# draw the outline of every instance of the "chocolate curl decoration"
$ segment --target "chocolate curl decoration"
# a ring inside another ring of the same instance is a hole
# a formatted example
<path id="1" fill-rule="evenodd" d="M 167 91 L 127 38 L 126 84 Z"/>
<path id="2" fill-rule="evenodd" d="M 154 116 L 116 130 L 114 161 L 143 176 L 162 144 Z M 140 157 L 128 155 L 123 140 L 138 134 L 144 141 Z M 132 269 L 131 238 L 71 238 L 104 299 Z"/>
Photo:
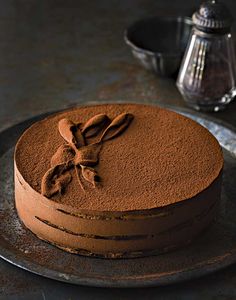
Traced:
<path id="1" fill-rule="evenodd" d="M 79 126 L 80 124 L 75 125 L 72 121 L 65 118 L 61 120 L 60 120 L 58 124 L 58 128 L 61 135 L 71 146 L 75 145 L 76 148 L 78 148 L 85 145 L 84 138 L 79 128 Z"/>
<path id="2" fill-rule="evenodd" d="M 94 168 L 99 163 L 99 156 L 103 143 L 116 137 L 124 131 L 129 125 L 133 119 L 133 115 L 128 113 L 122 113 L 111 121 L 107 115 L 103 114 L 99 114 L 91 118 L 83 125 L 80 123 L 76 124 L 66 118 L 59 121 L 58 128 L 60 134 L 67 143 L 60 146 L 52 157 L 51 160 L 51 167 L 42 178 L 41 189 L 42 194 L 49 198 L 58 193 L 63 193 L 67 185 L 71 182 L 72 178 L 71 171 L 75 169 L 80 186 L 84 190 L 82 179 L 95 187 L 100 180 L 99 176 Z M 97 138 L 97 142 L 89 143 L 90 138 Z"/>
<path id="3" fill-rule="evenodd" d="M 67 171 L 72 167 L 71 162 L 63 164 L 56 165 L 56 166 L 49 169 L 45 174 L 42 179 L 42 194 L 49 198 L 55 194 L 59 192 L 60 193 L 62 193 L 65 187 L 70 183 L 71 179 L 71 174 Z"/>
<path id="4" fill-rule="evenodd" d="M 94 188 L 95 187 L 97 182 L 99 182 L 100 179 L 97 173 L 93 168 L 81 165 L 82 171 L 83 172 L 81 172 L 84 178 L 85 179 L 89 182 L 93 184 Z"/>
<path id="5" fill-rule="evenodd" d="M 98 159 L 100 151 L 102 146 L 101 143 L 94 143 L 96 144 L 91 144 L 84 147 L 80 148 L 78 152 L 76 153 L 74 161 L 75 161 L 75 165 L 93 166 L 96 166 L 98 163 Z"/>
<path id="6" fill-rule="evenodd" d="M 61 145 L 57 150 L 56 153 L 52 156 L 51 161 L 51 166 L 53 167 L 60 164 L 66 163 L 73 160 L 75 155 L 75 152 L 73 148 L 68 144 L 63 144 L 65 145 Z"/>
<path id="7" fill-rule="evenodd" d="M 86 138 L 91 138 L 98 135 L 110 121 L 110 120 L 107 115 L 103 114 L 98 114 L 100 115 L 97 115 L 88 120 L 83 127 L 82 132 L 82 133 L 85 137 Z"/>
<path id="8" fill-rule="evenodd" d="M 123 132 L 129 125 L 133 119 L 133 115 L 132 114 L 124 113 L 119 115 L 118 115 L 105 130 L 102 135 L 100 139 L 100 141 L 104 142 L 109 140 L 115 137 Z"/>

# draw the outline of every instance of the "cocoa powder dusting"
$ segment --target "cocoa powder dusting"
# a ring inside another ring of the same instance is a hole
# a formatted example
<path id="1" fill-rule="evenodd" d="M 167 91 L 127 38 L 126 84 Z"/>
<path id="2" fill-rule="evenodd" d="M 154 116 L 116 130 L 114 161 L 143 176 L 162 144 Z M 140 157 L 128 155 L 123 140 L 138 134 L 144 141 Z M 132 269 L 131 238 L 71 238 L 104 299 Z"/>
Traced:
<path id="1" fill-rule="evenodd" d="M 70 172 L 73 167 L 76 172 L 78 181 L 81 187 L 85 192 L 84 184 L 82 178 L 95 187 L 100 180 L 96 170 L 93 168 L 99 163 L 99 154 L 104 143 L 104 142 L 112 139 L 120 135 L 129 125 L 133 119 L 133 115 L 125 113 L 116 116 L 112 122 L 108 116 L 99 114 L 93 117 L 87 121 L 81 130 L 81 123 L 76 124 L 70 120 L 66 118 L 61 119 L 58 123 L 58 129 L 62 137 L 67 143 L 60 146 L 53 155 L 51 159 L 51 167 L 43 176 L 41 184 L 41 193 L 48 198 L 50 198 L 57 193 L 62 194 L 71 180 L 71 176 Z M 90 144 L 88 139 L 95 136 L 98 142 Z"/>
<path id="2" fill-rule="evenodd" d="M 223 158 L 221 149 L 216 139 L 204 128 L 188 118 L 167 110 L 152 106 L 133 104 L 106 104 L 108 105 L 87 106 L 65 112 L 48 118 L 35 124 L 27 130 L 19 141 L 16 150 L 16 162 L 19 170 L 25 179 L 34 189 L 40 193 L 41 180 L 46 172 L 50 167 L 51 159 L 56 151 L 63 143 L 63 139 L 58 131 L 58 122 L 65 117 L 75 123 L 84 123 L 95 115 L 101 114 L 106 115 L 112 120 L 118 115 L 127 112 L 135 116 L 128 129 L 121 134 L 119 138 L 106 141 L 106 146 L 101 149 L 99 160 L 96 170 L 102 179 L 101 185 L 95 189 L 89 189 L 84 192 L 77 182 L 75 169 L 71 171 L 71 181 L 64 194 L 56 194 L 50 200 L 73 206 L 81 209 L 110 211 L 115 210 L 134 210 L 160 207 L 192 197 L 208 187 L 218 177 L 223 165 Z"/>

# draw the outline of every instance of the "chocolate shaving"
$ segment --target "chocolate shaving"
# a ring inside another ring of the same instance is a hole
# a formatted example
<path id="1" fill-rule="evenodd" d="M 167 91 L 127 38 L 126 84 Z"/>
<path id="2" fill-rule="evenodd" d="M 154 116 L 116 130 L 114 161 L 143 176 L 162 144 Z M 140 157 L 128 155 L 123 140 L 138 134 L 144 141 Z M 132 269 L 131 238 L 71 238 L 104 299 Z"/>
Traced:
<path id="1" fill-rule="evenodd" d="M 76 154 L 75 159 L 75 164 L 78 165 L 78 164 L 86 166 L 94 166 L 98 164 L 98 159 L 101 148 L 101 144 L 97 144 L 91 144 L 87 146 L 80 148 Z"/>
<path id="2" fill-rule="evenodd" d="M 81 147 L 85 145 L 85 140 L 82 134 L 81 130 L 79 126 L 81 124 L 76 124 L 78 125 L 74 128 L 73 129 L 73 134 L 76 141 L 75 145 L 76 147 L 77 148 Z"/>
<path id="3" fill-rule="evenodd" d="M 100 181 L 99 180 L 99 177 L 96 171 L 92 168 L 81 165 L 81 172 L 84 179 L 93 184 L 94 188 L 96 186 L 96 182 Z"/>
<path id="4" fill-rule="evenodd" d="M 51 160 L 51 165 L 52 167 L 60 164 L 67 163 L 69 161 L 74 159 L 75 153 L 74 149 L 68 144 L 65 144 L 60 146 L 52 157 Z"/>
<path id="5" fill-rule="evenodd" d="M 66 187 L 70 182 L 72 178 L 70 173 L 72 169 L 75 169 L 77 175 L 77 179 L 83 191 L 84 189 L 80 176 L 80 175 L 89 183 L 95 186 L 100 179 L 94 167 L 98 164 L 100 150 L 101 152 L 102 143 L 116 137 L 124 131 L 129 125 L 133 118 L 133 115 L 126 113 L 118 115 L 110 124 L 110 120 L 107 115 L 103 114 L 97 115 L 90 119 L 82 126 L 82 130 L 80 129 L 81 123 L 76 124 L 66 118 L 59 121 L 58 125 L 58 129 L 61 135 L 68 144 L 62 145 L 59 147 L 51 159 L 51 167 L 42 178 L 41 189 L 42 194 L 49 198 L 58 193 L 62 193 Z M 98 142 L 96 143 L 88 144 L 88 139 L 92 137 L 98 137 Z"/>
<path id="6" fill-rule="evenodd" d="M 69 163 L 56 165 L 56 166 L 49 169 L 45 174 L 42 179 L 42 184 L 41 186 L 43 195 L 49 198 L 55 194 L 58 193 L 62 193 L 66 186 L 70 183 L 71 179 L 71 175 L 69 172 L 65 172 L 70 169 L 73 164 L 70 161 Z"/>
<path id="7" fill-rule="evenodd" d="M 85 138 L 91 138 L 98 135 L 98 133 L 100 133 L 106 124 L 107 125 L 110 121 L 110 120 L 107 115 L 103 114 L 98 114 L 87 121 L 83 127 L 82 132 Z"/>
<path id="8" fill-rule="evenodd" d="M 84 146 L 84 139 L 80 130 L 79 126 L 78 126 L 72 122 L 72 121 L 65 118 L 61 120 L 60 120 L 58 124 L 58 128 L 61 135 L 69 144 L 74 145 L 78 148 L 79 147 Z"/>
<path id="9" fill-rule="evenodd" d="M 129 125 L 132 120 L 133 120 L 133 115 L 128 113 L 124 113 L 117 116 L 106 129 L 103 133 L 100 139 L 100 141 L 104 141 L 103 142 L 111 139 L 122 133 Z"/>
<path id="10" fill-rule="evenodd" d="M 73 144 L 75 143 L 75 139 L 73 135 L 72 128 L 76 126 L 73 122 L 65 118 L 61 120 L 60 120 L 58 124 L 58 127 L 60 134 L 68 143 Z"/>
<path id="11" fill-rule="evenodd" d="M 75 166 L 75 170 L 77 178 L 78 181 L 80 186 L 84 193 L 84 188 L 82 182 L 81 181 L 81 176 L 80 175 L 81 171 L 80 173 L 81 169 L 82 168 L 78 168 L 77 166 Z"/>

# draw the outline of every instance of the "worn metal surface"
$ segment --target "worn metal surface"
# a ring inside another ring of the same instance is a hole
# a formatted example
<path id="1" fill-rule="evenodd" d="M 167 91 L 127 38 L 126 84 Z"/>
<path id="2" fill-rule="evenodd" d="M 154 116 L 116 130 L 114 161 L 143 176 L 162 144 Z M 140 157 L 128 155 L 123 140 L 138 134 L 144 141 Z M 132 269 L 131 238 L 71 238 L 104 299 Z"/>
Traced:
<path id="1" fill-rule="evenodd" d="M 177 109 L 178 112 L 185 114 L 207 127 L 218 139 L 225 150 L 224 155 L 225 161 L 223 187 L 220 215 L 211 227 L 191 245 L 182 249 L 161 255 L 132 259 L 120 259 L 116 260 L 85 257 L 67 253 L 40 240 L 25 228 L 19 220 L 14 205 L 13 161 L 14 147 L 10 146 L 16 142 L 22 131 L 23 123 L 19 128 L 15 126 L 0 134 L 0 145 L 4 144 L 6 150 L 0 158 L 1 169 L 0 180 L 3 190 L 0 196 L 0 257 L 18 266 L 43 276 L 71 283 L 102 287 L 138 287 L 166 285 L 201 276 L 222 268 L 236 262 L 236 221 L 234 217 L 236 213 L 236 205 L 234 199 L 236 192 L 234 181 L 236 174 L 236 132 L 217 124 L 189 111 Z M 11 131 L 14 131 L 15 136 L 8 145 L 3 136 L 12 136 Z"/>
<path id="2" fill-rule="evenodd" d="M 94 1 L 76 0 L 61 1 L 45 0 L 38 1 L 32 0 L 17 1 L 13 0 L 1 1 L 0 20 L 0 130 L 8 127 L 34 115 L 47 111 L 60 109 L 71 105 L 89 100 L 103 100 L 110 101 L 117 100 L 167 103 L 184 107 L 184 103 L 176 88 L 173 79 L 161 79 L 143 69 L 137 64 L 123 40 L 123 31 L 133 21 L 155 15 L 165 16 L 169 15 L 176 16 L 180 14 L 190 15 L 200 2 L 196 0 L 192 1 L 180 0 L 173 1 L 165 0 L 129 0 L 125 1 L 105 0 Z M 17 268 L 1 260 L 0 265 L 0 299 L 119 299 L 236 299 L 236 265 L 203 278 L 186 283 L 165 287 L 142 289 L 102 289 L 82 287 L 61 283 L 35 275 Z M 229 106 L 228 111 L 217 113 L 214 117 L 229 122 L 236 127 L 236 101 Z M 232 0 L 224 0 L 232 12 L 236 10 L 236 2 Z"/>

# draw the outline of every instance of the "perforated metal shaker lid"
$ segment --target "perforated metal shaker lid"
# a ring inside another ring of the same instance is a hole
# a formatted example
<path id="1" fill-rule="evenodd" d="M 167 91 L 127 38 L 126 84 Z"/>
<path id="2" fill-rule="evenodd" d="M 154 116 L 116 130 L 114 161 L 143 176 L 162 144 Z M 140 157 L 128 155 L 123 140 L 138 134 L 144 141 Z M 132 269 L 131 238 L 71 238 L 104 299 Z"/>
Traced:
<path id="1" fill-rule="evenodd" d="M 230 28 L 233 20 L 231 15 L 229 11 L 226 6 L 222 3 L 216 0 L 213 0 L 205 2 L 200 6 L 199 10 L 194 13 L 192 17 L 193 21 L 193 22 L 198 29 L 204 32 L 213 33 L 226 33 L 230 31 Z"/>

